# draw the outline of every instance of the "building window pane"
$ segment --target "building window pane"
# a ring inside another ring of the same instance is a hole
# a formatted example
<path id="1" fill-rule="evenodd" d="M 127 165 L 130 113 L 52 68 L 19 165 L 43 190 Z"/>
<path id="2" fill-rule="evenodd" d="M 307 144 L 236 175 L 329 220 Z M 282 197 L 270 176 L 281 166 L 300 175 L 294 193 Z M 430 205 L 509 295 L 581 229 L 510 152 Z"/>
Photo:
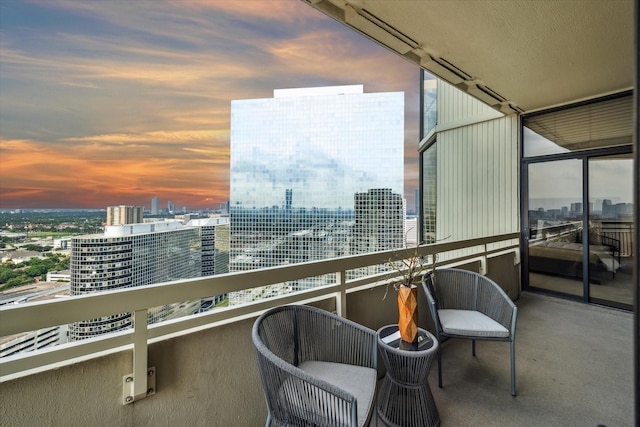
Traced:
<path id="1" fill-rule="evenodd" d="M 422 202 L 422 216 L 423 232 L 422 241 L 425 243 L 436 243 L 436 207 L 437 199 L 436 195 L 437 173 L 437 150 L 436 143 L 432 143 L 422 154 L 422 175 L 423 179 L 422 186 L 422 191 L 423 195 Z"/>

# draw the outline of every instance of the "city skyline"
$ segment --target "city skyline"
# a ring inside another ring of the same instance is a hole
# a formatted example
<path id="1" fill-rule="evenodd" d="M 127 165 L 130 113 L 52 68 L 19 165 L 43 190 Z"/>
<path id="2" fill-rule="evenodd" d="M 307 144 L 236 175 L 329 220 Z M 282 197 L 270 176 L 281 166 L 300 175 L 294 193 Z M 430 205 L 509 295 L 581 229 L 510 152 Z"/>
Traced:
<path id="1" fill-rule="evenodd" d="M 137 205 L 150 209 L 152 197 L 192 209 L 216 209 L 229 199 L 229 144 L 231 99 L 271 98 L 274 89 L 363 84 L 367 92 L 405 92 L 404 191 L 408 206 L 413 206 L 414 189 L 418 187 L 417 144 L 418 140 L 419 74 L 416 66 L 400 60 L 393 54 L 303 4 L 298 0 L 281 0 L 270 2 L 251 2 L 251 7 L 233 1 L 171 3 L 167 2 L 33 2 L 3 1 L 0 6 L 0 208 L 105 208 L 110 205 Z M 314 61 L 304 60 L 307 51 L 314 50 Z"/>

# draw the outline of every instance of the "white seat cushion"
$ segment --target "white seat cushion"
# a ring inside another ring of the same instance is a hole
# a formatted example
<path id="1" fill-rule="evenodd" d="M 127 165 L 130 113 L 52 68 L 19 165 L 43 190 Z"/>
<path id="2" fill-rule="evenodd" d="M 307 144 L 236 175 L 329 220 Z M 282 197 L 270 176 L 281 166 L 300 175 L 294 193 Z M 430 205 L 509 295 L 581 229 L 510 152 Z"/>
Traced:
<path id="1" fill-rule="evenodd" d="M 370 368 L 339 363 L 316 361 L 307 361 L 297 366 L 310 375 L 327 382 L 353 395 L 357 402 L 357 416 L 358 426 L 364 426 L 374 400 L 377 377 L 377 370 Z M 317 402 L 310 388 L 298 386 L 288 383 L 293 378 L 289 378 L 283 386 L 280 392 L 281 397 L 286 399 L 293 407 L 298 406 L 298 413 L 313 413 L 315 419 L 322 419 L 323 413 L 322 407 L 329 402 Z M 340 425 L 351 425 L 351 419 L 339 420 Z"/>
<path id="2" fill-rule="evenodd" d="M 509 330 L 499 323 L 478 311 L 473 310 L 441 309 L 438 313 L 443 332 L 447 334 L 451 334 L 467 336 L 509 338 Z"/>

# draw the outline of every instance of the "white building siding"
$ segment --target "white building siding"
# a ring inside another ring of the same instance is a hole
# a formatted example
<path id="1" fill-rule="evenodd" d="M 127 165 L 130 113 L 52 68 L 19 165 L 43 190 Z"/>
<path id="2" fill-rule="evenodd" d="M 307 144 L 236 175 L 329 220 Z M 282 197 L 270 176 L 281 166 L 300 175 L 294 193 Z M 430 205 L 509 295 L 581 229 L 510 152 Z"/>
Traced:
<path id="1" fill-rule="evenodd" d="M 438 117 L 436 131 L 442 131 L 484 121 L 495 119 L 505 115 L 481 102 L 451 85 L 438 79 Z"/>
<path id="2" fill-rule="evenodd" d="M 438 92 L 437 166 L 437 239 L 451 241 L 481 237 L 518 231 L 519 227 L 517 122 L 517 115 L 505 116 L 447 84 L 439 81 Z"/>

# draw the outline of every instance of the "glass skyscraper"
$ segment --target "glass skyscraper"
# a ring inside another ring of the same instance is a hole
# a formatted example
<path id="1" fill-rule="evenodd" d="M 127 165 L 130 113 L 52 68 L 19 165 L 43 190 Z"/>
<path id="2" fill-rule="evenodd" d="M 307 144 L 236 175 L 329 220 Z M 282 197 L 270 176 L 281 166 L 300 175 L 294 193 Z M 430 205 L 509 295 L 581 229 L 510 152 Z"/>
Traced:
<path id="1" fill-rule="evenodd" d="M 230 271 L 237 271 L 330 258 L 375 250 L 389 249 L 388 241 L 402 246 L 404 207 L 402 200 L 404 180 L 404 96 L 403 92 L 365 93 L 362 85 L 274 90 L 274 98 L 233 100 L 231 106 L 230 214 L 231 218 Z M 272 292 L 320 285 L 333 278 L 318 278 L 306 283 L 286 284 Z M 229 296 L 231 304 L 248 299 L 244 295 Z M 356 208 L 368 208 L 367 215 L 359 215 L 357 227 Z M 372 206 L 379 210 L 378 214 L 371 213 Z M 376 221 L 375 225 L 361 222 Z"/>

